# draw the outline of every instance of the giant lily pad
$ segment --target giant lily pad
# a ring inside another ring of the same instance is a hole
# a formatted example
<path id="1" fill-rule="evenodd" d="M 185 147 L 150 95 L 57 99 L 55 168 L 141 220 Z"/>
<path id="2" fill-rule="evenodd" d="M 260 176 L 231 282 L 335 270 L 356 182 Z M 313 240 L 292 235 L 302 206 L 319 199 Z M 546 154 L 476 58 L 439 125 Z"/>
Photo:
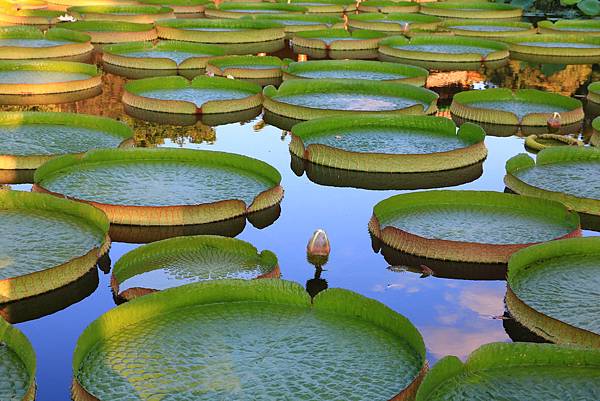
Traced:
<path id="1" fill-rule="evenodd" d="M 387 35 L 381 32 L 365 30 L 357 30 L 350 32 L 344 29 L 332 28 L 324 30 L 313 30 L 296 32 L 292 38 L 293 48 L 295 53 L 303 53 L 315 58 L 349 59 L 376 58 L 379 41 Z"/>
<path id="2" fill-rule="evenodd" d="M 457 35 L 464 36 L 482 37 L 491 38 L 502 38 L 515 36 L 536 34 L 537 31 L 530 22 L 513 22 L 482 20 L 466 20 L 450 20 L 442 23 L 442 27 Z"/>
<path id="3" fill-rule="evenodd" d="M 600 147 L 600 118 L 596 117 L 592 122 L 592 124 L 593 132 L 589 142 L 592 146 Z"/>
<path id="4" fill-rule="evenodd" d="M 428 71 L 419 67 L 394 63 L 389 63 L 374 61 L 354 60 L 350 61 L 346 60 L 315 60 L 304 62 L 294 62 L 282 67 L 284 80 L 293 79 L 358 79 L 380 81 L 386 81 L 406 83 L 412 84 L 418 86 L 424 86 L 428 75 Z"/>
<path id="5" fill-rule="evenodd" d="M 277 0 L 278 3 L 283 3 L 305 7 L 308 13 L 315 14 L 338 14 L 349 12 L 357 11 L 357 3 L 353 0 Z"/>
<path id="6" fill-rule="evenodd" d="M 102 44 L 117 43 L 137 41 L 151 41 L 157 39 L 157 34 L 153 24 L 147 24 L 124 22 L 100 21 L 77 21 L 67 23 L 60 25 L 68 29 L 84 32 L 91 36 L 92 43 L 102 45 Z"/>
<path id="7" fill-rule="evenodd" d="M 567 135 L 553 134 L 541 134 L 537 135 L 533 134 L 526 137 L 525 141 L 525 145 L 526 149 L 536 152 L 540 151 L 547 148 L 557 146 L 584 146 L 583 141 Z"/>
<path id="8" fill-rule="evenodd" d="M 600 105 L 600 82 L 594 82 L 587 86 L 588 93 L 586 97 L 588 101 Z"/>
<path id="9" fill-rule="evenodd" d="M 365 13 L 349 16 L 348 26 L 354 29 L 363 29 L 372 30 L 389 33 L 404 33 L 414 29 L 431 30 L 435 30 L 440 24 L 442 20 L 436 17 L 412 13 L 392 13 L 388 14 L 372 13 Z"/>
<path id="10" fill-rule="evenodd" d="M 419 3 L 410 1 L 403 1 L 381 0 L 367 0 L 359 3 L 358 9 L 360 12 L 369 13 L 415 13 L 419 11 L 420 7 Z"/>
<path id="11" fill-rule="evenodd" d="M 207 64 L 206 71 L 217 76 L 229 77 L 255 83 L 262 86 L 280 84 L 282 77 L 281 67 L 286 63 L 277 57 L 271 56 L 225 56 L 212 58 Z"/>
<path id="12" fill-rule="evenodd" d="M 162 112 L 184 114 L 212 114 L 233 112 L 251 109 L 258 106 L 262 103 L 262 97 L 260 91 L 260 86 L 249 82 L 218 77 L 199 76 L 190 81 L 182 77 L 173 76 L 169 77 L 160 77 L 143 79 L 126 83 L 123 98 L 123 103 L 141 109 Z"/>
<path id="13" fill-rule="evenodd" d="M 133 132 L 127 125 L 108 118 L 73 113 L 31 112 L 0 112 L 0 170 L 28 170 L 35 169 L 47 161 L 59 155 L 82 153 L 92 149 L 125 146 L 133 145 Z"/>
<path id="14" fill-rule="evenodd" d="M 4 320 L 0 318 L 0 370 L 4 378 L 0 383 L 0 398 L 4 400 L 27 401 L 33 401 L 35 398 L 36 386 L 35 382 L 36 366 L 36 359 L 34 350 L 31 344 L 25 335 L 19 330 L 8 323 Z"/>
<path id="15" fill-rule="evenodd" d="M 230 2 L 228 3 L 222 3 L 217 6 L 212 5 L 206 7 L 205 13 L 206 17 L 213 18 L 222 18 L 226 19 L 233 18 L 241 18 L 248 15 L 261 13 L 263 14 L 304 13 L 308 10 L 307 7 L 292 4 L 282 3 L 271 3 L 251 2 L 247 3 L 243 2 Z"/>
<path id="16" fill-rule="evenodd" d="M 60 28 L 52 28 L 44 33 L 35 27 L 25 26 L 0 27 L 0 59 L 5 60 L 58 59 L 73 61 L 89 61 L 93 48 L 90 42 L 91 38 L 88 35 Z"/>
<path id="17" fill-rule="evenodd" d="M 202 17 L 206 5 L 211 2 L 208 0 L 141 0 L 140 3 L 147 4 L 165 6 L 173 9 L 174 15 L 178 18 L 195 18 Z"/>
<path id="18" fill-rule="evenodd" d="M 550 242 L 525 249 L 513 255 L 509 261 L 508 278 L 508 287 L 506 302 L 512 316 L 535 333 L 552 342 L 563 344 L 577 344 L 600 349 L 600 322 L 597 317 L 597 310 L 600 297 L 597 292 L 600 275 L 600 237 L 589 237 Z"/>
<path id="19" fill-rule="evenodd" d="M 47 192 L 93 204 L 106 212 L 112 223 L 150 226 L 161 225 L 202 224 L 241 216 L 276 205 L 282 199 L 283 191 L 279 184 L 281 179 L 279 172 L 266 163 L 241 155 L 219 152 L 177 149 L 136 149 L 92 150 L 82 156 L 63 156 L 52 160 L 36 170 L 34 190 Z"/>
<path id="20" fill-rule="evenodd" d="M 579 217 L 560 203 L 555 201 L 495 192 L 461 191 L 427 191 L 397 195 L 386 199 L 376 204 L 369 226 L 371 233 L 385 244 L 397 250 L 424 257 L 463 262 L 486 263 L 507 263 L 511 254 L 522 248 L 541 242 L 580 235 Z"/>
<path id="21" fill-rule="evenodd" d="M 139 247 L 121 257 L 114 266 L 111 279 L 111 288 L 118 299 L 129 300 L 149 293 L 199 281 L 226 279 L 278 278 L 280 274 L 277 258 L 271 251 L 258 252 L 254 246 L 242 240 L 217 236 L 204 235 L 200 236 L 171 238 Z"/>
<path id="22" fill-rule="evenodd" d="M 477 38 L 431 35 L 415 36 L 409 40 L 402 36 L 394 36 L 380 41 L 379 53 L 382 59 L 404 62 L 425 67 L 446 70 L 457 69 L 461 70 L 470 69 L 479 69 L 483 65 L 494 67 L 506 64 L 509 57 L 508 46 L 500 42 Z"/>
<path id="23" fill-rule="evenodd" d="M 266 87 L 263 91 L 265 109 L 276 114 L 302 120 L 307 120 L 334 115 L 353 115 L 357 112 L 395 114 L 433 114 L 437 109 L 437 94 L 429 90 L 408 84 L 353 80 L 320 79 L 316 80 L 287 80 L 277 89 L 271 86 Z"/>
<path id="24" fill-rule="evenodd" d="M 347 290 L 333 289 L 323 291 L 312 300 L 303 288 L 295 283 L 279 280 L 219 280 L 190 284 L 142 297 L 113 309 L 88 326 L 78 341 L 73 360 L 74 382 L 73 399 L 99 399 L 106 401 L 122 399 L 143 400 L 159 393 L 165 397 L 199 400 L 230 399 L 240 400 L 302 398 L 314 400 L 388 400 L 394 397 L 413 397 L 425 368 L 425 348 L 419 332 L 406 318 L 379 303 Z M 136 380 L 141 373 L 144 378 L 143 383 Z M 317 343 L 325 346 L 314 348 Z"/>
<path id="25" fill-rule="evenodd" d="M 45 9 L 19 9 L 7 7 L 2 7 L 0 10 L 0 23 L 11 25 L 32 25 L 44 29 L 59 22 L 59 17 L 64 14 L 63 12 Z"/>
<path id="26" fill-rule="evenodd" d="M 33 104 L 60 103 L 79 100 L 96 95 L 101 92 L 101 73 L 95 66 L 82 63 L 62 61 L 25 61 L 21 62 L 11 61 L 0 61 L 0 104 Z"/>
<path id="27" fill-rule="evenodd" d="M 423 14 L 444 17 L 468 19 L 493 19 L 518 18 L 522 16 L 523 12 L 522 8 L 512 6 L 508 4 L 487 2 L 476 2 L 448 1 L 446 2 L 431 2 L 426 4 L 422 4 L 420 11 Z"/>
<path id="28" fill-rule="evenodd" d="M 132 78 L 139 78 L 155 76 L 179 74 L 186 77 L 191 78 L 204 72 L 208 59 L 225 54 L 224 50 L 214 45 L 176 41 L 160 41 L 155 44 L 148 42 L 135 42 L 104 46 L 102 57 L 105 68 L 110 72 Z"/>
<path id="29" fill-rule="evenodd" d="M 544 34 L 540 35 L 525 35 L 502 39 L 509 44 L 511 57 L 520 60 L 531 62 L 559 64 L 590 64 L 600 62 L 600 38 L 587 35 Z"/>
<path id="30" fill-rule="evenodd" d="M 334 117 L 312 120 L 295 125 L 292 129 L 291 153 L 314 163 L 342 169 L 370 172 L 409 173 L 439 171 L 455 169 L 479 163 L 486 158 L 487 152 L 484 142 L 485 134 L 483 130 L 474 124 L 465 124 L 457 131 L 453 122 L 445 118 L 428 116 L 405 116 L 391 117 L 369 116 L 358 116 L 354 118 L 342 117 Z"/>
<path id="31" fill-rule="evenodd" d="M 506 164 L 506 174 L 504 181 L 509 189 L 520 194 L 559 201 L 576 211 L 586 215 L 600 216 L 600 184 L 597 179 L 600 169 L 600 153 L 597 149 L 580 147 L 561 147 L 545 149 L 538 153 L 536 161 L 526 154 L 520 154 L 508 160 Z"/>
<path id="32" fill-rule="evenodd" d="M 562 123 L 566 125 L 582 121 L 584 117 L 583 107 L 580 100 L 554 93 L 530 89 L 521 89 L 513 91 L 505 88 L 493 88 L 479 91 L 466 91 L 455 94 L 450 109 L 451 113 L 458 117 L 472 121 L 495 124 L 530 126 L 546 126 L 549 118 L 556 112 L 560 113 Z"/>
<path id="33" fill-rule="evenodd" d="M 573 19 L 575 20 L 558 20 L 554 22 L 550 21 L 541 21 L 537 23 L 540 33 L 546 34 L 569 34 L 581 36 L 582 35 L 594 35 L 592 36 L 600 35 L 600 21 L 595 19 L 581 20 Z"/>
<path id="34" fill-rule="evenodd" d="M 310 15 L 297 14 L 256 14 L 248 16 L 242 18 L 269 21 L 281 24 L 285 26 L 285 31 L 288 38 L 291 38 L 295 32 L 314 30 L 324 30 L 337 24 L 342 24 L 342 19 L 336 16 L 308 14 Z"/>
<path id="35" fill-rule="evenodd" d="M 520 343 L 489 343 L 472 352 L 465 364 L 456 357 L 450 355 L 438 361 L 425 378 L 417 393 L 416 401 L 437 401 L 450 399 L 460 401 L 483 399 L 494 400 L 524 400 L 537 399 L 552 400 L 575 399 L 597 399 L 600 395 L 600 351 L 558 346 L 550 344 Z"/>
<path id="36" fill-rule="evenodd" d="M 52 290 L 80 278 L 94 266 L 99 256 L 108 250 L 110 243 L 107 234 L 109 225 L 105 214 L 93 207 L 79 203 L 46 195 L 18 191 L 2 190 L 0 194 L 0 219 L 4 234 L 0 238 L 0 265 L 0 302 L 8 302 L 25 298 Z M 23 252 L 23 242 L 27 242 L 28 252 Z"/>
<path id="37" fill-rule="evenodd" d="M 157 20 L 162 19 L 174 18 L 174 14 L 172 8 L 147 5 L 133 5 L 97 6 L 77 6 L 68 8 L 68 13 L 79 19 L 90 21 L 104 21 L 140 23 L 153 23 Z"/>

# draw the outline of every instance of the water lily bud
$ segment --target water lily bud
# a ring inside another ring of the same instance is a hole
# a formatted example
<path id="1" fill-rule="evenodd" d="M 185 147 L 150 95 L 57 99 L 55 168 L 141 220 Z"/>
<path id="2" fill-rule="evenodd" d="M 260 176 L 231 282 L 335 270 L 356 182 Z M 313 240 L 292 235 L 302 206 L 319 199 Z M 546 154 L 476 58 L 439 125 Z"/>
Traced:
<path id="1" fill-rule="evenodd" d="M 557 133 L 560 131 L 561 125 L 561 117 L 559 113 L 558 112 L 554 112 L 552 116 L 547 120 L 547 124 L 548 132 L 551 133 Z"/>
<path id="2" fill-rule="evenodd" d="M 317 229 L 314 233 L 309 241 L 307 245 L 307 255 L 308 261 L 312 264 L 317 266 L 321 266 L 327 263 L 328 258 L 330 253 L 330 245 L 328 237 L 325 231 L 321 229 Z"/>

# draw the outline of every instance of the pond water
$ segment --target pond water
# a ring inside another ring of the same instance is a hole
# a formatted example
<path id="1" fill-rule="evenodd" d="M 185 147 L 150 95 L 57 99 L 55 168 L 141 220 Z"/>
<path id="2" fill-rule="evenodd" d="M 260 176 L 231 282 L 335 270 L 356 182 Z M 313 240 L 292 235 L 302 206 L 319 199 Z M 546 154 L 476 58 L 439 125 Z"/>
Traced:
<path id="1" fill-rule="evenodd" d="M 281 204 L 281 215 L 274 223 L 261 229 L 242 223 L 238 238 L 250 242 L 260 250 L 269 249 L 278 256 L 283 278 L 298 282 L 311 288 L 336 287 L 345 288 L 377 300 L 410 319 L 424 336 L 430 365 L 449 353 L 463 358 L 480 345 L 495 341 L 511 341 L 511 337 L 522 340 L 535 338 L 512 320 L 503 320 L 506 283 L 500 280 L 471 280 L 451 279 L 432 276 L 421 278 L 421 274 L 409 271 L 400 266 L 390 266 L 381 255 L 373 251 L 367 227 L 374 204 L 390 196 L 407 191 L 393 190 L 382 191 L 320 185 L 310 181 L 306 175 L 298 176 L 292 171 L 288 145 L 291 138 L 281 129 L 265 124 L 260 116 L 252 120 L 209 128 L 199 123 L 188 127 L 174 127 L 142 122 L 125 116 L 120 100 L 124 82 L 122 78 L 106 74 L 103 95 L 72 104 L 39 107 L 43 110 L 77 111 L 82 113 L 99 114 L 124 120 L 134 126 L 138 143 L 157 146 L 218 150 L 243 154 L 260 159 L 276 167 L 281 173 L 285 196 Z M 72 377 L 71 358 L 78 337 L 94 319 L 116 306 L 109 287 L 110 275 L 104 273 L 120 256 L 140 245 L 114 241 L 108 258 L 101 259 L 99 278 L 94 277 L 69 288 L 68 296 L 64 292 L 52 303 L 28 304 L 28 308 L 41 313 L 53 305 L 65 308 L 17 325 L 31 341 L 37 356 L 38 401 L 68 400 Z M 427 86 L 440 94 L 440 115 L 449 117 L 448 107 L 453 94 L 468 89 L 495 86 L 552 90 L 567 95 L 581 96 L 587 83 L 600 72 L 596 66 L 572 66 L 536 65 L 513 61 L 507 66 L 495 71 L 463 71 L 431 74 Z M 504 163 L 512 156 L 525 152 L 522 137 L 489 137 L 485 141 L 490 153 L 483 167 L 483 174 L 478 180 L 452 188 L 503 191 Z M 317 272 L 306 260 L 306 243 L 316 228 L 326 229 L 332 244 L 332 252 L 323 272 Z M 146 184 L 151 186 L 160 172 L 147 175 Z M 335 340 L 323 343 L 316 341 L 316 345 L 325 348 L 336 345 Z M 14 185 L 12 189 L 29 190 L 31 185 Z M 282 57 L 294 57 L 289 51 L 278 55 Z M 584 235 L 598 235 L 591 231 L 585 231 Z"/>

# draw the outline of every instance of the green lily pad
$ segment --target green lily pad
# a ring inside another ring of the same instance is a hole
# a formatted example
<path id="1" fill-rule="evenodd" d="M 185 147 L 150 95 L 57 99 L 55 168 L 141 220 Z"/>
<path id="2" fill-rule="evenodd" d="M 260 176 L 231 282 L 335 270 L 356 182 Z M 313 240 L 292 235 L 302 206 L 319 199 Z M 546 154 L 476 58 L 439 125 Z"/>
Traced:
<path id="1" fill-rule="evenodd" d="M 106 44 L 140 41 L 151 41 L 157 39 L 157 33 L 152 23 L 139 23 L 119 21 L 101 20 L 99 21 L 78 21 L 61 24 L 61 27 L 72 30 L 87 33 L 91 38 L 92 43 L 101 45 Z"/>
<path id="2" fill-rule="evenodd" d="M 578 35 L 600 35 L 600 21 L 593 19 L 580 19 L 570 20 L 562 19 L 554 22 L 550 21 L 542 21 L 538 22 L 538 27 L 541 33 L 548 34 L 560 34 L 564 33 Z"/>
<path id="3" fill-rule="evenodd" d="M 308 9 L 302 6 L 292 4 L 282 3 L 240 2 L 232 2 L 228 3 L 222 3 L 217 7 L 213 5 L 207 6 L 205 11 L 205 15 L 210 18 L 222 18 L 226 19 L 231 18 L 241 18 L 249 15 L 250 14 L 264 14 L 301 13 L 305 13 Z"/>
<path id="4" fill-rule="evenodd" d="M 388 14 L 374 13 L 362 13 L 355 15 L 350 15 L 349 18 L 348 26 L 354 29 L 363 29 L 372 30 L 389 33 L 403 33 L 415 29 L 434 30 L 439 26 L 442 21 L 439 17 L 414 13 L 392 13 Z"/>
<path id="5" fill-rule="evenodd" d="M 600 38 L 592 35 L 580 35 L 575 32 L 572 34 L 553 34 L 531 35 L 523 35 L 503 39 L 509 44 L 511 57 L 530 62 L 558 64 L 591 64 L 600 61 Z"/>
<path id="6" fill-rule="evenodd" d="M 416 13 L 420 10 L 420 5 L 415 2 L 409 1 L 376 0 L 369 0 L 360 2 L 358 9 L 359 11 L 364 13 L 368 12 L 395 13 Z"/>
<path id="7" fill-rule="evenodd" d="M 87 6 L 79 6 L 69 7 L 67 11 L 78 19 L 89 21 L 111 21 L 139 23 L 154 23 L 156 20 L 172 18 L 174 17 L 173 9 L 166 7 L 146 5 L 113 5 L 109 6 L 97 5 L 91 5 Z"/>
<path id="8" fill-rule="evenodd" d="M 219 280 L 188 285 L 145 296 L 111 310 L 89 326 L 79 339 L 73 362 L 75 375 L 74 394 L 89 394 L 104 401 L 117 400 L 142 400 L 159 393 L 171 399 L 213 400 L 218 398 L 242 400 L 266 399 L 277 400 L 288 397 L 316 400 L 346 400 L 352 398 L 370 400 L 387 400 L 400 393 L 404 396 L 413 395 L 425 362 L 425 350 L 421 336 L 409 321 L 381 304 L 346 290 L 336 289 L 323 291 L 311 302 L 309 296 L 299 284 L 278 280 Z M 141 373 L 144 378 L 143 383 L 137 380 Z M 315 350 L 315 344 L 327 344 Z"/>
<path id="9" fill-rule="evenodd" d="M 521 18 L 524 9 L 507 4 L 502 3 L 480 2 L 448 1 L 446 2 L 439 2 L 423 4 L 421 6 L 420 13 L 427 15 L 431 15 L 440 17 L 453 18 L 490 19 Z"/>
<path id="10" fill-rule="evenodd" d="M 271 85 L 278 85 L 281 81 L 282 73 L 281 68 L 289 61 L 282 61 L 280 58 L 272 56 L 256 56 L 248 55 L 246 56 L 231 56 L 215 57 L 208 61 L 206 71 L 217 76 L 227 77 L 255 83 L 262 86 Z"/>
<path id="11" fill-rule="evenodd" d="M 321 14 L 338 14 L 346 12 L 357 11 L 356 2 L 353 0 L 277 0 L 277 3 L 281 3 L 304 7 L 306 8 L 308 13 Z"/>
<path id="12" fill-rule="evenodd" d="M 87 61 L 90 57 L 93 48 L 90 42 L 91 38 L 88 35 L 60 28 L 52 28 L 46 31 L 45 33 L 32 26 L 11 26 L 0 28 L 0 59 L 7 60 L 56 59 L 76 61 Z"/>
<path id="13" fill-rule="evenodd" d="M 495 38 L 511 37 L 516 35 L 535 34 L 536 30 L 531 23 L 525 22 L 510 22 L 482 20 L 453 20 L 442 23 L 442 27 L 457 35 L 464 36 Z"/>
<path id="14" fill-rule="evenodd" d="M 8 323 L 4 320 L 0 318 L 0 369 L 3 379 L 0 383 L 0 397 L 2 400 L 29 401 L 33 401 L 35 397 L 36 386 L 35 382 L 36 366 L 36 360 L 35 353 L 31 344 L 22 332 Z"/>

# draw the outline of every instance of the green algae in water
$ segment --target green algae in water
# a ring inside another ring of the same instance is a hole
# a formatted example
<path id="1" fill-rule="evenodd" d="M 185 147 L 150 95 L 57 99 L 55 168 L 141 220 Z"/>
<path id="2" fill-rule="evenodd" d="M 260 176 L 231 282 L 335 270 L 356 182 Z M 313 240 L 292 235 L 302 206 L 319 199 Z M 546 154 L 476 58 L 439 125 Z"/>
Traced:
<path id="1" fill-rule="evenodd" d="M 589 49 L 595 49 L 600 48 L 600 45 L 572 42 L 517 42 L 518 45 L 539 47 L 556 48 L 568 48 Z"/>
<path id="2" fill-rule="evenodd" d="M 424 238 L 488 244 L 518 244 L 548 241 L 568 234 L 571 230 L 559 222 L 550 220 L 543 215 L 535 215 L 528 211 L 522 211 L 498 207 L 466 206 L 430 206 L 421 208 L 416 207 L 390 218 L 383 223 Z"/>
<path id="3" fill-rule="evenodd" d="M 322 79 L 353 79 L 376 80 L 390 80 L 407 78 L 405 75 L 372 71 L 358 70 L 314 70 L 312 71 L 306 71 L 294 73 L 294 75 L 307 78 Z"/>
<path id="4" fill-rule="evenodd" d="M 135 58 L 163 58 L 170 59 L 174 61 L 179 64 L 188 59 L 194 57 L 210 57 L 213 55 L 206 54 L 202 54 L 186 52 L 178 51 L 160 51 L 152 50 L 150 51 L 142 51 L 130 52 L 122 55 L 125 56 Z"/>
<path id="5" fill-rule="evenodd" d="M 70 215 L 53 213 L 44 211 L 24 210 L 0 210 L 0 224 L 2 231 L 0 238 L 0 279 L 6 279 L 45 270 L 65 263 L 75 258 L 83 256 L 93 249 L 101 245 L 103 236 L 99 231 Z"/>
<path id="6" fill-rule="evenodd" d="M 600 334 L 600 305 L 598 301 L 600 282 L 600 255 L 567 255 L 569 256 L 556 257 L 537 262 L 521 272 L 511 285 L 511 288 L 520 299 L 532 308 L 545 315 L 576 327 Z"/>
<path id="7" fill-rule="evenodd" d="M 600 200 L 600 180 L 597 179 L 600 175 L 600 163 L 596 162 L 590 162 L 578 161 L 576 162 L 564 162 L 548 164 L 539 164 L 534 167 L 525 169 L 518 170 L 513 173 L 518 179 L 530 185 L 544 190 L 563 193 L 582 198 L 596 199 Z"/>
<path id="8" fill-rule="evenodd" d="M 198 107 L 209 101 L 242 99 L 251 95 L 247 92 L 227 89 L 201 88 L 184 88 L 182 89 L 161 89 L 148 91 L 140 93 L 140 95 L 145 97 L 163 100 L 170 100 L 187 101 L 193 103 Z"/>
<path id="9" fill-rule="evenodd" d="M 526 102 L 517 100 L 502 100 L 498 101 L 489 101 L 473 102 L 466 104 L 470 107 L 504 111 L 514 113 L 520 121 L 525 115 L 536 113 L 546 113 L 551 114 L 558 111 L 559 113 L 569 111 L 569 109 L 563 107 L 547 104 Z"/>
<path id="10" fill-rule="evenodd" d="M 518 401 L 540 400 L 549 401 L 580 400 L 595 400 L 600 399 L 600 370 L 592 368 L 581 367 L 515 366 L 505 369 L 494 369 L 476 370 L 471 373 L 467 371 L 444 382 L 427 397 L 427 401 L 487 401 L 491 400 Z"/>
<path id="11" fill-rule="evenodd" d="M 405 388 L 416 376 L 420 367 L 420 357 L 404 341 L 372 324 L 349 318 L 298 307 L 256 302 L 235 302 L 187 307 L 135 324 L 94 346 L 86 356 L 76 376 L 85 389 L 103 401 L 153 400 L 159 393 L 161 399 L 173 401 L 230 400 L 282 400 L 291 395 L 298 400 L 324 401 L 359 400 L 388 400 Z"/>
<path id="12" fill-rule="evenodd" d="M 188 162 L 136 160 L 130 162 L 126 161 L 110 162 L 77 166 L 52 177 L 41 183 L 46 189 L 79 199 L 115 205 L 130 206 L 161 206 L 194 205 L 232 199 L 241 199 L 249 205 L 259 193 L 270 188 L 271 184 L 261 181 L 258 177 L 246 174 L 241 170 L 201 165 Z"/>
<path id="13" fill-rule="evenodd" d="M 436 135 L 426 131 L 410 130 L 357 128 L 344 131 L 331 131 L 317 137 L 311 137 L 304 140 L 305 145 L 317 143 L 349 151 L 358 152 L 401 154 L 425 154 L 450 151 L 468 146 L 468 142 L 464 141 L 457 136 L 451 137 Z"/>
<path id="14" fill-rule="evenodd" d="M 454 26 L 449 26 L 449 28 L 473 31 L 488 32 L 514 32 L 526 30 L 521 27 L 508 26 L 496 25 L 456 25 Z"/>
<path id="15" fill-rule="evenodd" d="M 0 377 L 3 377 L 0 381 L 0 399 L 4 401 L 21 401 L 25 395 L 28 389 L 29 376 L 27 372 L 27 369 L 19 357 L 9 348 L 4 344 L 0 343 Z"/>
<path id="16" fill-rule="evenodd" d="M 72 127 L 64 125 L 40 124 L 27 124 L 29 125 L 10 126 L 0 125 L 0 154 L 6 154 L 23 156 L 36 155 L 54 155 L 78 153 L 82 153 L 88 150 L 100 148 L 110 148 L 119 146 L 123 139 L 105 132 L 81 127 Z"/>
<path id="17" fill-rule="evenodd" d="M 31 71 L 25 70 L 9 71 L 5 70 L 0 72 L 0 84 L 41 84 L 65 82 L 80 80 L 85 80 L 90 78 L 90 75 L 80 73 L 48 71 Z"/>
<path id="18" fill-rule="evenodd" d="M 21 47 L 40 48 L 57 46 L 75 43 L 73 42 L 56 40 L 38 39 L 23 39 L 8 38 L 4 39 L 0 39 L 0 47 L 4 46 Z"/>
<path id="19" fill-rule="evenodd" d="M 487 55 L 496 50 L 477 46 L 457 45 L 438 44 L 424 45 L 419 45 L 407 44 L 409 45 L 391 46 L 397 49 L 418 52 L 422 52 L 446 54 L 480 54 L 483 56 Z"/>
<path id="20" fill-rule="evenodd" d="M 366 111 L 386 111 L 403 109 L 420 104 L 427 108 L 426 104 L 418 100 L 396 97 L 384 96 L 372 94 L 346 93 L 337 93 L 315 93 L 286 96 L 278 96 L 274 98 L 277 101 L 294 105 L 318 109 L 337 110 Z"/>

